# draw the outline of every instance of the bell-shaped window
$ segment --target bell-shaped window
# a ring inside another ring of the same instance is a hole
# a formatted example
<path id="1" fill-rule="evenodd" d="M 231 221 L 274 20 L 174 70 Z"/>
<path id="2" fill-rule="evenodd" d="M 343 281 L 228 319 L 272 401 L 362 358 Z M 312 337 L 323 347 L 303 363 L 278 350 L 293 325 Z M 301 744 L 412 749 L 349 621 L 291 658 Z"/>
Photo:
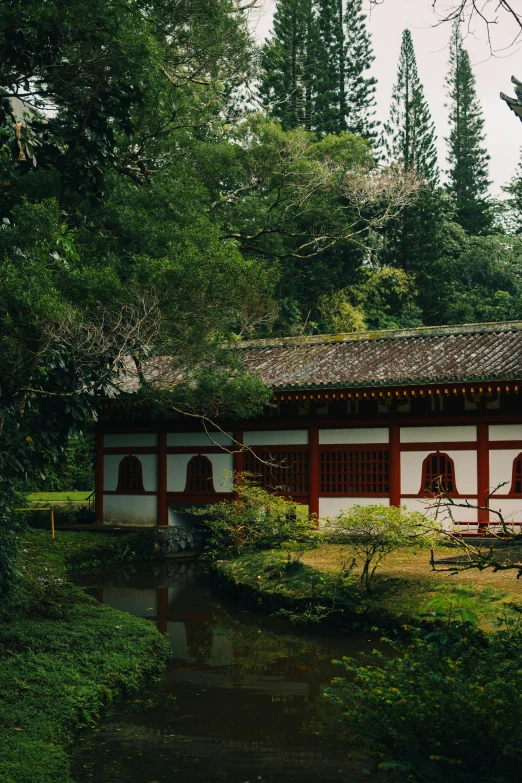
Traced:
<path id="1" fill-rule="evenodd" d="M 191 458 L 187 466 L 187 478 L 185 492 L 191 494 L 214 493 L 212 462 L 205 456 L 199 455 Z"/>
<path id="2" fill-rule="evenodd" d="M 512 482 L 510 492 L 510 494 L 522 495 L 522 453 L 515 458 L 513 463 Z"/>
<path id="3" fill-rule="evenodd" d="M 450 494 L 457 494 L 455 475 L 455 470 L 453 460 L 446 454 L 437 452 L 427 456 L 423 462 L 421 494 L 426 492 L 436 494 L 443 492 Z"/>
<path id="4" fill-rule="evenodd" d="M 117 493 L 144 493 L 142 469 L 142 463 L 137 457 L 130 455 L 123 458 L 119 464 Z"/>

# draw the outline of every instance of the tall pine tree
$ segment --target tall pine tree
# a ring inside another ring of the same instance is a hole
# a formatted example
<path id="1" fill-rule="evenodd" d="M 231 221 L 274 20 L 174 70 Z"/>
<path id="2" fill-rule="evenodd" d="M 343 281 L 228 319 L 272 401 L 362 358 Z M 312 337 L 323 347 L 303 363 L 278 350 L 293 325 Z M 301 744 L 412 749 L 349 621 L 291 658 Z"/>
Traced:
<path id="1" fill-rule="evenodd" d="M 456 208 L 456 220 L 471 235 L 487 233 L 492 224 L 492 215 L 487 195 L 490 182 L 488 176 L 488 163 L 490 158 L 484 146 L 484 121 L 475 86 L 475 77 L 472 71 L 469 54 L 464 47 L 458 24 L 454 24 L 450 45 L 450 66 L 447 82 L 450 105 L 449 121 L 450 125 L 450 134 L 447 140 L 449 147 L 448 161 L 449 165 L 449 177 L 448 190 L 455 202 Z"/>
<path id="2" fill-rule="evenodd" d="M 270 113 L 278 119 L 286 131 L 301 125 L 309 130 L 314 129 L 316 94 L 316 69 L 318 60 L 322 60 L 319 54 L 319 34 L 313 0 L 279 0 L 274 16 L 272 38 L 265 43 L 261 57 L 262 76 L 260 86 L 260 95 L 264 103 L 269 106 Z"/>
<path id="3" fill-rule="evenodd" d="M 385 230 L 384 247 L 381 257 L 384 263 L 402 268 L 416 276 L 420 287 L 426 284 L 426 274 L 438 257 L 441 225 L 444 221 L 444 195 L 438 185 L 439 174 L 434 126 L 419 77 L 411 33 L 405 29 L 402 39 L 396 84 L 393 90 L 389 121 L 384 127 L 383 143 L 389 162 L 400 162 L 408 171 L 413 171 L 419 176 L 420 184 L 414 201 L 404 209 L 399 218 Z"/>
<path id="4" fill-rule="evenodd" d="M 419 77 L 411 32 L 407 29 L 403 33 L 398 70 L 397 82 L 393 90 L 389 121 L 384 127 L 384 144 L 389 160 L 401 162 L 407 170 L 415 171 L 428 182 L 435 185 L 440 177 L 437 163 L 436 140 L 434 126 Z"/>
<path id="5" fill-rule="evenodd" d="M 347 0 L 345 12 L 344 25 L 346 33 L 346 56 L 344 73 L 346 102 L 346 129 L 353 133 L 363 136 L 376 145 L 378 124 L 375 118 L 375 96 L 377 79 L 367 74 L 375 58 L 373 54 L 370 34 L 367 28 L 367 19 L 362 7 L 362 0 Z"/>
<path id="6" fill-rule="evenodd" d="M 376 80 L 367 73 L 374 59 L 361 0 L 277 0 L 272 37 L 265 45 L 262 57 L 262 74 L 260 94 L 264 103 L 269 106 L 271 114 L 280 120 L 285 130 L 300 125 L 321 134 L 338 134 L 345 130 L 362 135 L 375 143 L 377 123 L 374 118 Z"/>
<path id="7" fill-rule="evenodd" d="M 507 185 L 503 186 L 501 189 L 509 195 L 505 202 L 505 214 L 507 219 L 508 231 L 522 237 L 522 148 L 521 155 L 516 173 L 512 178 Z"/>

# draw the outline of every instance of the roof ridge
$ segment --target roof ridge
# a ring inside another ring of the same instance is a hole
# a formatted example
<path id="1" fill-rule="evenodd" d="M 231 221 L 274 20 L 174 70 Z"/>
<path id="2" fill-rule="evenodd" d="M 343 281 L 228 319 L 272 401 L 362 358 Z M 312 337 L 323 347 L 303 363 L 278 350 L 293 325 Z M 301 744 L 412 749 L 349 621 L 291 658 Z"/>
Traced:
<path id="1" fill-rule="evenodd" d="M 522 331 L 522 320 L 515 320 L 511 321 L 485 322 L 439 326 L 425 326 L 406 329 L 371 330 L 361 332 L 350 332 L 346 333 L 265 338 L 238 341 L 235 347 L 241 349 L 245 348 L 282 347 L 286 345 L 302 346 L 312 344 L 333 344 L 354 341 L 368 341 L 414 337 L 435 337 L 449 335 L 492 333 L 515 331 Z"/>

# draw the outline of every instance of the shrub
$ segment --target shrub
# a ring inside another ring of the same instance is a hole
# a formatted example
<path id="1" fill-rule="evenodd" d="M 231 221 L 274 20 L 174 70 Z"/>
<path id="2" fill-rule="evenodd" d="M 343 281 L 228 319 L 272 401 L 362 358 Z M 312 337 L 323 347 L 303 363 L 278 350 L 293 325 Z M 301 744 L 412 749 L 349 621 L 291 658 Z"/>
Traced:
<path id="1" fill-rule="evenodd" d="M 410 780 L 473 783 L 503 783 L 518 780 L 522 754 L 522 636 L 519 617 L 514 612 L 500 631 L 488 637 L 474 628 L 473 616 L 459 623 L 459 613 L 447 608 L 440 628 L 435 633 L 430 629 L 421 630 L 402 656 L 390 659 L 374 652 L 374 661 L 365 665 L 347 658 L 340 662 L 350 676 L 336 679 L 329 694 L 342 709 L 342 720 L 346 724 L 353 743 L 379 759 L 378 770 L 383 773 L 399 772 Z"/>
<path id="2" fill-rule="evenodd" d="M 426 533 L 427 520 L 421 513 L 401 508 L 377 505 L 354 506 L 342 512 L 335 518 L 327 522 L 327 539 L 333 542 L 349 542 L 358 559 L 362 562 L 361 584 L 369 591 L 376 570 L 388 554 L 400 547 L 407 546 L 426 546 L 431 542 Z"/>
<path id="3" fill-rule="evenodd" d="M 186 509 L 189 513 L 201 516 L 208 533 L 206 548 L 210 554 L 225 554 L 232 557 L 257 549 L 276 547 L 286 542 L 293 544 L 295 549 L 301 550 L 306 541 L 310 540 L 312 532 L 306 508 L 286 498 L 268 492 L 257 485 L 253 474 L 242 473 L 233 475 L 234 499 L 230 501 L 223 501 L 200 508 Z"/>

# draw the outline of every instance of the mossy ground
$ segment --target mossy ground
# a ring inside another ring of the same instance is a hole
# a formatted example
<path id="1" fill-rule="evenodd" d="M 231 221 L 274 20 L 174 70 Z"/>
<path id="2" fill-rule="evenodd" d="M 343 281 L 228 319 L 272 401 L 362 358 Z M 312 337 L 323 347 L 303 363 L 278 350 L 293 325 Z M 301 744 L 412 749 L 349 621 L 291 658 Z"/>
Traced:
<path id="1" fill-rule="evenodd" d="M 216 572 L 229 587 L 238 591 L 260 608 L 306 614 L 313 616 L 314 607 L 323 607 L 330 612 L 325 618 L 327 622 L 343 625 L 354 623 L 389 628 L 418 624 L 418 614 L 430 599 L 443 593 L 457 592 L 466 596 L 479 619 L 480 626 L 485 630 L 493 629 L 506 604 L 520 602 L 522 597 L 522 582 L 516 579 L 516 572 L 493 573 L 470 570 L 454 575 L 444 572 L 432 572 L 429 562 L 429 553 L 425 550 L 418 552 L 408 549 L 400 549 L 385 559 L 375 578 L 372 593 L 362 589 L 359 584 L 357 567 L 348 577 L 341 576 L 341 561 L 349 562 L 353 556 L 349 546 L 325 544 L 304 554 L 301 566 L 287 574 L 283 571 L 287 555 L 280 550 L 263 551 L 245 555 L 234 560 L 216 563 Z M 445 548 L 435 551 L 435 558 L 451 556 L 455 552 Z"/>
<path id="2" fill-rule="evenodd" d="M 134 692 L 149 679 L 161 675 L 169 653 L 169 645 L 150 622 L 99 604 L 66 578 L 70 565 L 88 567 L 140 559 L 140 554 L 132 549 L 139 540 L 73 532 L 60 532 L 54 542 L 47 531 L 29 531 L 24 538 L 19 564 L 20 579 L 12 597 L 2 605 L 0 617 L 0 780 L 4 783 L 69 783 L 68 745 L 76 729 L 93 725 L 101 709 L 117 695 Z"/>

